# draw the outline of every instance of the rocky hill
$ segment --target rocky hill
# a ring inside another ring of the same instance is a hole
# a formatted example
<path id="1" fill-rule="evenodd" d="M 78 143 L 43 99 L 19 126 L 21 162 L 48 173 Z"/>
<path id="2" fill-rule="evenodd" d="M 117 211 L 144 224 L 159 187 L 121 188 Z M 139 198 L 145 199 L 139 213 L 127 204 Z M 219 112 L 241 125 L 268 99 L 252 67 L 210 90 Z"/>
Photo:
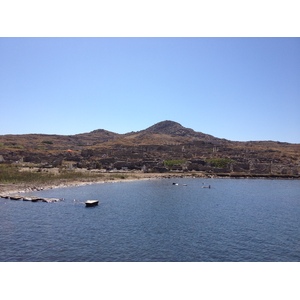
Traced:
<path id="1" fill-rule="evenodd" d="M 196 132 L 192 129 L 183 127 L 182 125 L 176 122 L 170 121 L 166 121 L 160 122 L 144 130 L 140 131 L 140 133 L 147 134 L 164 134 L 172 136 L 178 136 L 186 138 L 190 137 L 208 140 L 217 139 L 212 136 L 198 132 Z"/>
<path id="2" fill-rule="evenodd" d="M 300 173 L 300 144 L 293 144 L 270 141 L 235 142 L 219 138 L 184 127 L 180 124 L 172 121 L 162 121 L 144 130 L 123 134 L 119 134 L 101 129 L 86 133 L 66 136 L 62 135 L 29 134 L 25 135 L 0 135 L 0 164 L 18 164 L 24 166 L 71 168 L 86 168 L 106 170 L 142 170 L 146 172 L 185 171 L 199 171 L 206 174 L 228 176 L 279 176 L 298 177 Z"/>

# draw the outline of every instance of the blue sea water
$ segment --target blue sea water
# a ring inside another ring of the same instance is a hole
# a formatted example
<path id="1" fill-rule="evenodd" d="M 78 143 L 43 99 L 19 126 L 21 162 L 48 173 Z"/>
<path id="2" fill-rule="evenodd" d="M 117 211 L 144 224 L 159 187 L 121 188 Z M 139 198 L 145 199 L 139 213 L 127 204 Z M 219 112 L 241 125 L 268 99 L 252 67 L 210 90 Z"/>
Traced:
<path id="1" fill-rule="evenodd" d="M 0 199 L 0 262 L 8 261 L 51 262 L 55 261 L 98 262 L 168 261 L 205 262 L 266 262 L 273 261 L 300 262 L 300 180 L 240 179 L 217 179 L 181 178 L 179 179 L 163 179 L 113 183 L 95 184 L 78 187 L 64 188 L 35 192 L 29 195 L 48 197 L 66 198 L 58 203 L 31 202 Z M 100 199 L 99 206 L 86 208 L 83 202 L 88 199 Z M 210 189 L 201 187 L 211 185 Z"/>

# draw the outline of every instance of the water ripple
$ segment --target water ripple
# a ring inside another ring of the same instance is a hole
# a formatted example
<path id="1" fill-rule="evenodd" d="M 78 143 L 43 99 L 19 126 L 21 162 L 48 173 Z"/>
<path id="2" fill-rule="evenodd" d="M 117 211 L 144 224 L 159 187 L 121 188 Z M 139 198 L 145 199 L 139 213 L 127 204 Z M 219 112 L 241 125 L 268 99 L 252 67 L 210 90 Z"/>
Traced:
<path id="1" fill-rule="evenodd" d="M 174 186 L 168 179 L 112 184 L 104 184 L 36 192 L 37 196 L 65 198 L 65 201 L 53 204 L 0 200 L 0 261 L 300 261 L 300 194 L 299 181 L 261 180 L 179 179 L 179 186 Z M 100 199 L 99 207 L 85 208 L 83 201 L 90 199 Z M 212 189 L 201 189 L 203 183 L 212 185 Z"/>

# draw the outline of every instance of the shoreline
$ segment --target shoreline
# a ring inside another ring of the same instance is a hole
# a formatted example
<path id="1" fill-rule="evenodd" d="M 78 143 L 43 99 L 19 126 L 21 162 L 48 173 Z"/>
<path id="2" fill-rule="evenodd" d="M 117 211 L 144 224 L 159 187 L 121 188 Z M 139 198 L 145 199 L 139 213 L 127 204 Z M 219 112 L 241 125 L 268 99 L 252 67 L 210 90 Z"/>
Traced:
<path id="1" fill-rule="evenodd" d="M 202 174 L 196 174 L 170 173 L 111 173 L 105 178 L 96 178 L 88 180 L 84 180 L 76 179 L 68 181 L 63 180 L 59 180 L 47 183 L 20 183 L 4 184 L 0 184 L 0 196 L 8 196 L 14 194 L 14 195 L 46 190 L 61 188 L 73 187 L 84 186 L 93 184 L 114 183 L 135 181 L 144 180 L 151 180 L 165 178 L 185 178 L 189 177 L 208 178 Z M 125 178 L 109 178 L 110 175 L 114 175 L 116 174 L 119 176 L 122 174 L 126 175 Z"/>
<path id="2" fill-rule="evenodd" d="M 91 179 L 87 178 L 83 180 L 78 179 L 68 180 L 52 180 L 52 182 L 44 183 L 18 183 L 0 184 L 0 198 L 6 196 L 28 193 L 38 191 L 49 190 L 53 189 L 83 186 L 94 184 L 113 183 L 126 182 L 144 180 L 164 179 L 179 178 L 202 178 L 213 179 L 211 178 L 220 179 L 278 179 L 299 180 L 299 176 L 273 176 L 269 175 L 229 174 L 212 174 L 208 175 L 201 172 L 175 173 L 170 172 L 166 173 L 133 173 L 130 172 L 126 173 L 108 173 L 106 178 L 95 178 Z M 119 177 L 117 178 L 109 178 L 114 175 Z M 120 175 L 124 175 L 124 178 L 120 178 Z"/>

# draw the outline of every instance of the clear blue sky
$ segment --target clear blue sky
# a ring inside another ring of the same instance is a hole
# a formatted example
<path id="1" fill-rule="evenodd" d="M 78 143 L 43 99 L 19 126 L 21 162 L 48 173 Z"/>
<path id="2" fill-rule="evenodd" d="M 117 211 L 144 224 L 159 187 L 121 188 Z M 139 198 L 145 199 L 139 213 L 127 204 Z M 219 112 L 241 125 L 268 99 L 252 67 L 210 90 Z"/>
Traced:
<path id="1" fill-rule="evenodd" d="M 104 129 L 119 133 L 142 130 L 162 120 L 172 120 L 192 129 L 219 137 L 237 141 L 258 140 L 270 140 L 300 143 L 300 38 L 0 38 L 0 134 L 22 134 L 26 133 L 71 134 L 87 132 L 97 129 Z"/>

